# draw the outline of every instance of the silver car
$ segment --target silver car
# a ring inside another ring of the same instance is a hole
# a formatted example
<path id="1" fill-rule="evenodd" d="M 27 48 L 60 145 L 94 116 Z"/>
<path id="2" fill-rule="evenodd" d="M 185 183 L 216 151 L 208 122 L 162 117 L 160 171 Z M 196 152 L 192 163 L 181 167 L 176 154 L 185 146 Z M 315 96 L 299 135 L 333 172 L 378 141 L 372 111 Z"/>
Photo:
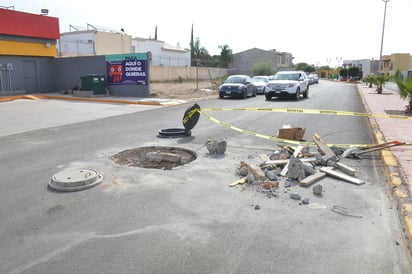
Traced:
<path id="1" fill-rule="evenodd" d="M 264 94 L 266 89 L 266 87 L 269 81 L 269 76 L 256 76 L 252 77 L 252 83 L 255 85 L 256 89 L 256 93 L 259 94 Z"/>

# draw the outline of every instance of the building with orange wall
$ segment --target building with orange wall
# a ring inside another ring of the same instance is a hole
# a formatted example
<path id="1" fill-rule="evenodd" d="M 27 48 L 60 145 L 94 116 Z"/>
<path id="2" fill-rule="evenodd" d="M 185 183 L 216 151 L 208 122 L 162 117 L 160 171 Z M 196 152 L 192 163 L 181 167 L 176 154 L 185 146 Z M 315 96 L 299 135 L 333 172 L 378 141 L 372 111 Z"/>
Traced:
<path id="1" fill-rule="evenodd" d="M 52 72 L 53 74 L 52 61 L 57 55 L 57 41 L 60 37 L 58 18 L 48 16 L 17 11 L 12 7 L 0 7 L 0 95 L 5 95 L 26 93 L 44 91 L 52 91 Z"/>
<path id="2" fill-rule="evenodd" d="M 25 56 L 32 56 L 55 57 L 57 53 L 56 48 L 57 41 L 60 37 L 59 26 L 59 22 L 58 18 L 51 17 L 43 15 L 33 14 L 17 11 L 10 9 L 0 8 L 0 55 Z"/>

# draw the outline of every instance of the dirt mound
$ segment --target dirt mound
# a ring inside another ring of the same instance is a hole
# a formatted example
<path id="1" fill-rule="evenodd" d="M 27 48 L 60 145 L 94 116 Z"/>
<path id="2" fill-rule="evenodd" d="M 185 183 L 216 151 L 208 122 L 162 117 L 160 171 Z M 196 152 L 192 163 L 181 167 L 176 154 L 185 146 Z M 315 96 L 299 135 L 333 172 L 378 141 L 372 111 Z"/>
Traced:
<path id="1" fill-rule="evenodd" d="M 213 98 L 218 96 L 218 87 L 210 81 L 202 81 L 204 80 L 198 82 L 194 81 L 170 82 L 158 82 L 150 84 L 150 97 L 156 98 L 175 99 L 184 99 L 209 98 Z"/>

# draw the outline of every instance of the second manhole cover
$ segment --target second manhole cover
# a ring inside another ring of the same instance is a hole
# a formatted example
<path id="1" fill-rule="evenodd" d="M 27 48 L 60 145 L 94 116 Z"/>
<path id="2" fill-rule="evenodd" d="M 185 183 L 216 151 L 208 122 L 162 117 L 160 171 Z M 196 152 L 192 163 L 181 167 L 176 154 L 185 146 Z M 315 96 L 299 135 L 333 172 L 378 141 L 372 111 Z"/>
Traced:
<path id="1" fill-rule="evenodd" d="M 64 170 L 54 175 L 48 184 L 50 188 L 59 191 L 66 191 L 64 192 L 72 191 L 76 191 L 86 189 L 95 186 L 103 181 L 103 176 L 96 171 L 92 169 L 76 168 L 77 169 L 72 169 Z"/>

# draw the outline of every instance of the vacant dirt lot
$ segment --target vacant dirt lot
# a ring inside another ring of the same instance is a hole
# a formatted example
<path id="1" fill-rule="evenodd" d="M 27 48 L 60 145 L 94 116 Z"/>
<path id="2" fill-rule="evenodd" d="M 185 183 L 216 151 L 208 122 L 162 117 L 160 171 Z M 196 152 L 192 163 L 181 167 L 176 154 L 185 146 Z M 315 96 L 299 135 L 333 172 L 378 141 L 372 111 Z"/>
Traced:
<path id="1" fill-rule="evenodd" d="M 213 85 L 211 81 L 202 81 L 204 80 L 198 82 L 194 81 L 172 82 L 166 82 L 150 83 L 150 91 L 151 97 L 157 98 L 174 99 L 182 99 L 186 100 L 191 99 L 211 97 L 218 97 L 217 89 L 217 85 Z"/>

